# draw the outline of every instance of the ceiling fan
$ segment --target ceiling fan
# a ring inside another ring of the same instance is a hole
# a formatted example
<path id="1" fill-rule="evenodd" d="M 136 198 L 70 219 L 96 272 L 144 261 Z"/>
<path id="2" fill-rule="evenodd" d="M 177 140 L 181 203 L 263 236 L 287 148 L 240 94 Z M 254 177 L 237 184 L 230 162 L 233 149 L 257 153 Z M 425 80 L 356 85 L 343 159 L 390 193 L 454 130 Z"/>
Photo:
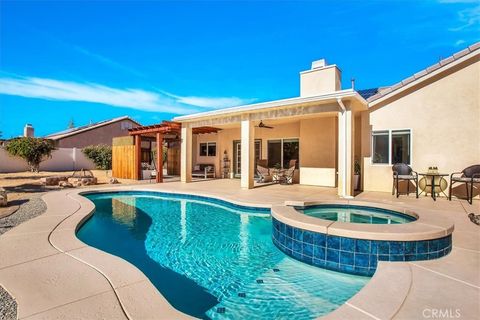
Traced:
<path id="1" fill-rule="evenodd" d="M 258 126 L 254 126 L 260 128 L 274 129 L 273 128 L 275 127 L 269 126 L 264 124 L 262 120 L 261 120 Z"/>

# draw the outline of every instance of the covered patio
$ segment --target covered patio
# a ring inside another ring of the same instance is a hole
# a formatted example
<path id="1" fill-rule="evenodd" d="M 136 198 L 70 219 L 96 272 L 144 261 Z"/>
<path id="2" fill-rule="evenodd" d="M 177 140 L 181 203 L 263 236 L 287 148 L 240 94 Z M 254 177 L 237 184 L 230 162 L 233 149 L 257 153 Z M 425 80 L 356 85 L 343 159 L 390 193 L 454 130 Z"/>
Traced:
<path id="1" fill-rule="evenodd" d="M 288 164 L 297 163 L 292 182 L 304 185 L 320 186 L 333 188 L 338 187 L 337 194 L 346 197 L 352 196 L 354 191 L 353 180 L 353 168 L 355 156 L 360 156 L 361 144 L 359 140 L 362 123 L 359 113 L 367 109 L 366 101 L 354 90 L 349 89 L 321 95 L 280 100 L 213 111 L 175 118 L 181 125 L 181 181 L 187 183 L 192 181 L 192 170 L 202 165 L 214 166 L 217 177 L 240 179 L 240 188 L 251 189 L 257 186 L 258 176 L 257 166 L 259 162 L 266 163 L 269 170 L 280 169 L 288 169 Z M 222 130 L 203 134 L 195 134 L 197 128 L 214 127 Z"/>

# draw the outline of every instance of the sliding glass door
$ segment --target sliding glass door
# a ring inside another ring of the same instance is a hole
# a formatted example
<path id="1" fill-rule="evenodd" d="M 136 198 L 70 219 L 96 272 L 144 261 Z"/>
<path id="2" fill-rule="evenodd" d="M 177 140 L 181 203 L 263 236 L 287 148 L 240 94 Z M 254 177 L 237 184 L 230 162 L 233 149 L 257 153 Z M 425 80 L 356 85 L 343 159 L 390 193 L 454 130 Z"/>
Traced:
<path id="1" fill-rule="evenodd" d="M 299 163 L 299 139 L 276 139 L 274 140 L 269 140 L 267 149 L 268 151 L 268 166 L 271 168 L 289 168 L 290 160 L 296 160 L 296 166 L 298 169 Z"/>
<path id="2" fill-rule="evenodd" d="M 233 167 L 234 176 L 238 179 L 241 175 L 241 144 L 240 140 L 235 140 L 233 143 L 233 150 L 234 158 Z M 256 167 L 257 160 L 259 160 L 261 156 L 261 140 L 259 139 L 255 141 L 254 151 L 255 155 L 255 162 L 254 166 Z"/>

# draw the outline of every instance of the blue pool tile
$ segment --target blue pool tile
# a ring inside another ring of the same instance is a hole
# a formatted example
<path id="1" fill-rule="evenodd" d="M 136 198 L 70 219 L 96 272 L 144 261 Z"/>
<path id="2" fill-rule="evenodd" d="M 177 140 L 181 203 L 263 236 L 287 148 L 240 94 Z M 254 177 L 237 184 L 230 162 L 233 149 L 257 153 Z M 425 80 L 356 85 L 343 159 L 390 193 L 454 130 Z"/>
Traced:
<path id="1" fill-rule="evenodd" d="M 305 255 L 303 255 L 302 260 L 303 262 L 311 265 L 312 263 L 313 265 L 313 258 Z"/>
<path id="2" fill-rule="evenodd" d="M 373 255 L 369 255 L 369 267 L 371 268 L 375 268 L 377 267 L 378 257 L 379 256 L 375 255 L 371 254 Z"/>
<path id="3" fill-rule="evenodd" d="M 314 258 L 312 259 L 313 265 L 324 268 L 325 266 L 326 261 L 323 259 L 316 259 Z"/>
<path id="4" fill-rule="evenodd" d="M 314 258 L 322 260 L 325 260 L 326 258 L 326 248 L 324 247 L 314 246 Z"/>
<path id="5" fill-rule="evenodd" d="M 416 241 L 407 241 L 409 242 L 405 242 L 405 253 L 411 255 L 416 253 Z"/>
<path id="6" fill-rule="evenodd" d="M 430 253 L 428 254 L 428 258 L 429 260 L 433 259 L 437 259 L 438 257 L 438 253 L 436 252 L 432 252 L 434 253 Z"/>
<path id="7" fill-rule="evenodd" d="M 314 233 L 310 231 L 305 230 L 303 233 L 303 240 L 305 243 L 314 244 Z"/>
<path id="8" fill-rule="evenodd" d="M 339 261 L 339 251 L 334 249 L 327 248 L 327 259 L 325 260 L 332 262 L 338 263 Z"/>
<path id="9" fill-rule="evenodd" d="M 428 243 L 429 248 L 428 250 L 429 252 L 438 251 L 438 247 L 439 241 L 437 240 L 429 240 Z"/>
<path id="10" fill-rule="evenodd" d="M 390 261 L 404 261 L 404 255 L 402 254 L 391 254 L 389 260 Z"/>
<path id="11" fill-rule="evenodd" d="M 428 254 L 424 253 L 420 254 L 417 254 L 416 257 L 417 262 L 419 260 L 427 260 L 428 258 Z"/>
<path id="12" fill-rule="evenodd" d="M 293 251 L 293 257 L 298 260 L 302 261 L 303 255 L 302 256 L 301 252 L 295 251 Z"/>
<path id="13" fill-rule="evenodd" d="M 279 230 L 279 226 L 280 224 L 278 220 L 274 219 L 273 220 L 273 226 L 275 230 Z"/>
<path id="14" fill-rule="evenodd" d="M 292 240 L 292 251 L 297 252 L 301 254 L 302 252 L 302 242 L 296 241 L 297 240 Z"/>
<path id="15" fill-rule="evenodd" d="M 327 269 L 334 270 L 338 270 L 339 268 L 339 263 L 337 263 L 330 261 L 327 260 L 325 264 L 325 266 Z"/>
<path id="16" fill-rule="evenodd" d="M 354 253 L 352 252 L 344 251 L 340 251 L 340 264 L 353 266 L 354 264 Z"/>
<path id="17" fill-rule="evenodd" d="M 355 265 L 355 267 L 359 266 L 360 267 L 367 267 L 368 269 L 369 263 L 369 255 L 367 254 L 359 253 L 355 253 L 354 261 Z"/>
<path id="18" fill-rule="evenodd" d="M 303 241 L 303 231 L 302 229 L 294 228 L 293 231 L 293 238 L 298 241 Z"/>
<path id="19" fill-rule="evenodd" d="M 378 257 L 378 261 L 389 261 L 389 255 L 385 254 L 379 254 Z"/>
<path id="20" fill-rule="evenodd" d="M 428 252 L 428 241 L 418 241 L 417 244 L 417 254 L 424 254 Z"/>
<path id="21" fill-rule="evenodd" d="M 290 237 L 285 237 L 285 241 L 284 244 L 286 248 L 292 250 L 293 246 L 293 239 L 289 238 Z"/>
<path id="22" fill-rule="evenodd" d="M 347 251 L 351 252 L 355 251 L 355 240 L 351 238 L 348 238 L 342 237 L 340 243 L 340 249 L 343 251 Z"/>
<path id="23" fill-rule="evenodd" d="M 308 243 L 303 242 L 302 246 L 303 250 L 303 254 L 306 256 L 313 257 L 313 245 Z"/>
<path id="24" fill-rule="evenodd" d="M 378 247 L 379 241 L 372 240 L 371 242 L 370 251 L 371 254 L 376 255 L 378 252 Z"/>
<path id="25" fill-rule="evenodd" d="M 313 238 L 314 244 L 317 246 L 326 247 L 326 235 L 321 233 L 314 233 Z"/>
<path id="26" fill-rule="evenodd" d="M 293 227 L 286 225 L 285 233 L 287 237 L 293 238 Z"/>
<path id="27" fill-rule="evenodd" d="M 390 252 L 389 251 L 389 242 L 387 241 L 379 241 L 378 244 L 378 254 L 387 254 L 387 256 Z"/>
<path id="28" fill-rule="evenodd" d="M 285 246 L 285 244 L 286 238 L 284 234 L 280 233 L 278 236 L 278 242 L 284 246 Z"/>
<path id="29" fill-rule="evenodd" d="M 370 251 L 370 240 L 357 239 L 356 241 L 355 239 L 355 252 L 364 253 L 369 253 Z"/>
<path id="30" fill-rule="evenodd" d="M 354 273 L 360 275 L 368 275 L 369 273 L 369 268 L 356 266 L 354 268 Z"/>
<path id="31" fill-rule="evenodd" d="M 395 254 L 403 254 L 404 252 L 404 242 L 398 241 L 391 241 L 390 244 L 390 255 Z"/>
<path id="32" fill-rule="evenodd" d="M 339 271 L 347 273 L 354 273 L 355 271 L 354 266 L 352 265 L 346 265 L 340 264 L 339 267 Z"/>
<path id="33" fill-rule="evenodd" d="M 406 255 L 405 256 L 405 261 L 415 261 L 417 260 L 417 256 L 414 254 L 408 254 Z"/>
<path id="34" fill-rule="evenodd" d="M 330 249 L 337 249 L 337 251 L 340 247 L 340 238 L 335 236 L 327 236 L 327 248 Z"/>

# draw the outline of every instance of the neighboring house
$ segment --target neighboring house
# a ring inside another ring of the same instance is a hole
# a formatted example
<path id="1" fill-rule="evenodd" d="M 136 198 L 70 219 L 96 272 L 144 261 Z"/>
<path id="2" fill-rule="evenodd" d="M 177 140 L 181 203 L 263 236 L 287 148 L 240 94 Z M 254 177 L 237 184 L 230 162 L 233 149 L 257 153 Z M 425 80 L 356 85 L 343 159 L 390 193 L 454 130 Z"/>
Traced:
<path id="1" fill-rule="evenodd" d="M 391 165 L 396 162 L 408 162 L 416 171 L 426 171 L 429 166 L 437 166 L 441 172 L 460 171 L 467 166 L 480 163 L 480 42 L 390 87 L 357 91 L 341 88 L 341 72 L 336 65 L 327 65 L 324 59 L 314 62 L 311 69 L 300 73 L 300 97 L 229 108 L 179 117 L 173 119 L 182 124 L 181 169 L 181 180 L 188 183 L 191 179 L 191 170 L 200 164 L 214 164 L 219 177 L 225 165 L 233 177 L 241 177 L 241 188 L 252 188 L 254 183 L 255 159 L 266 159 L 269 167 L 286 167 L 291 159 L 298 160 L 298 173 L 296 179 L 300 184 L 337 187 L 340 196 L 353 196 L 353 169 L 355 159 L 360 162 L 362 169 L 363 190 L 390 191 L 392 186 L 392 174 Z M 218 133 L 206 134 L 192 134 L 192 128 L 209 126 L 221 129 Z M 224 156 L 230 159 L 230 163 L 223 163 Z"/>
<path id="2" fill-rule="evenodd" d="M 128 129 L 141 125 L 127 116 L 116 118 L 69 129 L 45 136 L 45 138 L 53 140 L 57 148 L 82 148 L 91 145 L 97 145 L 101 144 L 112 145 L 112 139 L 115 137 L 124 136 L 128 136 Z"/>

